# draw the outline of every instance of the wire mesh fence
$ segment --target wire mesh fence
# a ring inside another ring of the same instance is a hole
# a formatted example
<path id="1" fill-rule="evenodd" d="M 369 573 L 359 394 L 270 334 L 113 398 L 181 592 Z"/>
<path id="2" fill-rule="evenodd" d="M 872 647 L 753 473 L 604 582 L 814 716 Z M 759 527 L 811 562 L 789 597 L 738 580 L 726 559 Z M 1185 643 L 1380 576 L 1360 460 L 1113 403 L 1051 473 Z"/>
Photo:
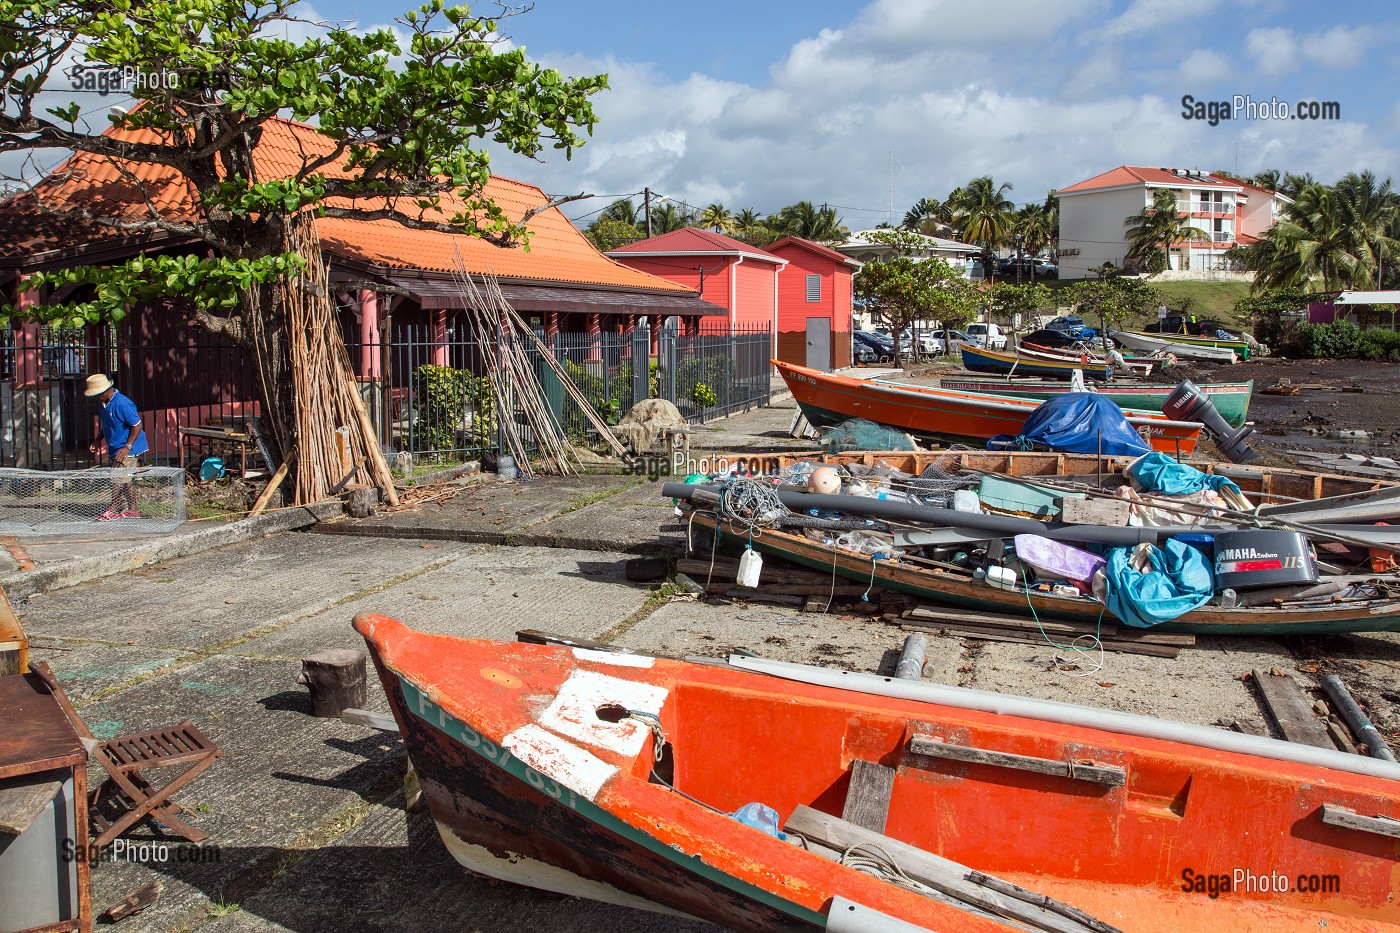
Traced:
<path id="1" fill-rule="evenodd" d="M 0 468 L 0 534 L 59 535 L 81 531 L 88 534 L 105 528 L 123 534 L 135 532 L 169 532 L 186 521 L 185 472 L 177 467 L 150 466 L 125 469 L 118 467 L 68 471 L 46 471 Z"/>

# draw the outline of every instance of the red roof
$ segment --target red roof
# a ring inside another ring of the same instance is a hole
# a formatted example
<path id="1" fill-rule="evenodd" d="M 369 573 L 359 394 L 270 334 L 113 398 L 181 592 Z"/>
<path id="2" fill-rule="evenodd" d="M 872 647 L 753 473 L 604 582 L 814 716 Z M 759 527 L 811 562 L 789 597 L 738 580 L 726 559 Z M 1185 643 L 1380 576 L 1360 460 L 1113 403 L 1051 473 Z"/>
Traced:
<path id="1" fill-rule="evenodd" d="M 794 236 L 788 236 L 768 245 L 767 252 L 776 253 L 780 250 L 791 247 L 802 248 L 836 262 L 858 268 L 863 264 L 831 248 L 807 239 Z"/>
<path id="2" fill-rule="evenodd" d="M 716 232 L 698 227 L 686 227 L 644 240 L 628 244 L 611 251 L 609 255 L 632 253 L 640 255 L 692 254 L 702 252 L 735 253 L 781 265 L 786 261 L 761 249 Z"/>
<path id="3" fill-rule="evenodd" d="M 324 250 L 332 255 L 381 267 L 445 273 L 455 272 L 458 251 L 470 272 L 493 272 L 503 278 L 559 282 L 694 294 L 694 290 L 636 270 L 605 257 L 557 208 L 539 213 L 528 222 L 529 248 L 500 248 L 471 235 L 411 229 L 389 219 L 370 221 L 323 217 L 316 221 Z M 105 156 L 76 153 L 34 188 L 47 204 L 61 208 L 78 206 L 97 215 L 136 218 L 147 216 L 145 204 L 130 175 L 143 182 L 161 215 L 172 220 L 195 218 L 201 213 L 196 194 L 186 180 L 172 169 L 149 163 L 134 163 Z M 25 192 L 0 203 L 0 257 L 22 261 L 36 255 L 130 237 L 132 233 L 39 213 L 32 204 L 33 194 Z M 313 157 L 333 151 L 334 142 L 310 126 L 283 119 L 268 120 L 253 155 L 261 179 L 289 177 Z M 493 175 L 483 191 L 513 219 L 546 202 L 548 197 L 536 186 Z M 467 208 L 455 192 L 442 195 L 441 213 L 422 211 L 407 197 L 394 205 L 403 215 L 440 222 Z M 382 210 L 389 200 L 336 198 L 326 203 Z M 160 142 L 152 131 L 107 131 L 105 135 L 142 142 Z M 327 176 L 344 177 L 339 164 L 322 169 Z"/>
<path id="4" fill-rule="evenodd" d="M 1134 185 L 1166 186 L 1201 185 L 1220 186 L 1226 188 L 1240 188 L 1245 184 L 1236 180 L 1206 173 L 1199 177 L 1178 175 L 1170 168 L 1150 168 L 1124 165 L 1115 168 L 1086 180 L 1057 190 L 1056 195 L 1062 194 Z"/>

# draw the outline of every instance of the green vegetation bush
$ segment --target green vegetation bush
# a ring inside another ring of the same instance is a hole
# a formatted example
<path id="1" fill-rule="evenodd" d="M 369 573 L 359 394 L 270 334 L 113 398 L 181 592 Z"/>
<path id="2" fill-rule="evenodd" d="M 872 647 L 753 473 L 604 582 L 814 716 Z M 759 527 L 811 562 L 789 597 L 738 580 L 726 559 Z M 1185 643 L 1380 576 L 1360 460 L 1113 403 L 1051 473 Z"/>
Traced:
<path id="1" fill-rule="evenodd" d="M 458 448 L 457 429 L 467 406 L 475 412 L 472 428 L 475 436 L 485 441 L 495 434 L 495 401 L 488 377 L 448 367 L 425 364 L 414 370 L 414 386 L 416 398 L 416 416 L 414 428 L 420 450 L 446 451 Z"/>
<path id="2" fill-rule="evenodd" d="M 1376 329 L 1364 330 L 1348 320 L 1327 324 L 1300 324 L 1288 334 L 1281 348 L 1282 355 L 1302 358 L 1363 359 L 1400 361 L 1400 334 L 1393 331 Z"/>

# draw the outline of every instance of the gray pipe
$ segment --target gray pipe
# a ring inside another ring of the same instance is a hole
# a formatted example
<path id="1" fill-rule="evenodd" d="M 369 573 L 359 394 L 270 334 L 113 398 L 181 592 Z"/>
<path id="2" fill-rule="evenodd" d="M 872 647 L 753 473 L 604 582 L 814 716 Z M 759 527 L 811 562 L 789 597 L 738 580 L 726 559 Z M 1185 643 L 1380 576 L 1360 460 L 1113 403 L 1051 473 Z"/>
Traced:
<path id="1" fill-rule="evenodd" d="M 1336 675 L 1325 675 L 1322 684 L 1338 713 L 1356 737 L 1367 745 L 1369 756 L 1394 763 L 1396 757 L 1384 739 L 1350 694 L 1342 680 Z"/>
<path id="2" fill-rule="evenodd" d="M 926 659 L 928 644 L 928 635 L 920 633 L 913 633 L 906 638 L 900 658 L 896 667 L 895 676 L 899 678 L 911 680 L 921 680 Z"/>
<path id="3" fill-rule="evenodd" d="M 965 529 L 992 537 L 1009 537 L 1019 534 L 1034 534 L 1057 540 L 1118 546 L 1130 546 L 1145 542 L 1154 543 L 1185 532 L 1216 533 L 1238 530 L 1238 526 L 1193 526 L 1189 528 L 1169 528 L 1078 525 L 1042 522 L 1038 520 L 976 513 L 861 496 L 828 495 L 779 491 L 776 495 L 788 508 L 800 513 L 814 509 L 868 516 L 899 522 Z M 718 487 L 666 482 L 661 490 L 663 496 L 713 503 L 718 501 Z"/>

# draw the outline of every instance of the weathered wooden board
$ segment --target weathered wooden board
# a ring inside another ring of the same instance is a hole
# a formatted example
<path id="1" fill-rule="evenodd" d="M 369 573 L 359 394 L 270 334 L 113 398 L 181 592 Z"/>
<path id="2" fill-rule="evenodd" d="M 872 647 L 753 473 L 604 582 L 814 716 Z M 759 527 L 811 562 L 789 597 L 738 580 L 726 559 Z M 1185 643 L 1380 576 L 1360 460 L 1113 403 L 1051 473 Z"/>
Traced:
<path id="1" fill-rule="evenodd" d="M 873 832 L 883 833 L 886 825 L 888 810 L 896 773 L 895 769 L 873 762 L 858 759 L 852 761 L 850 783 L 844 803 L 842 819 Z"/>

